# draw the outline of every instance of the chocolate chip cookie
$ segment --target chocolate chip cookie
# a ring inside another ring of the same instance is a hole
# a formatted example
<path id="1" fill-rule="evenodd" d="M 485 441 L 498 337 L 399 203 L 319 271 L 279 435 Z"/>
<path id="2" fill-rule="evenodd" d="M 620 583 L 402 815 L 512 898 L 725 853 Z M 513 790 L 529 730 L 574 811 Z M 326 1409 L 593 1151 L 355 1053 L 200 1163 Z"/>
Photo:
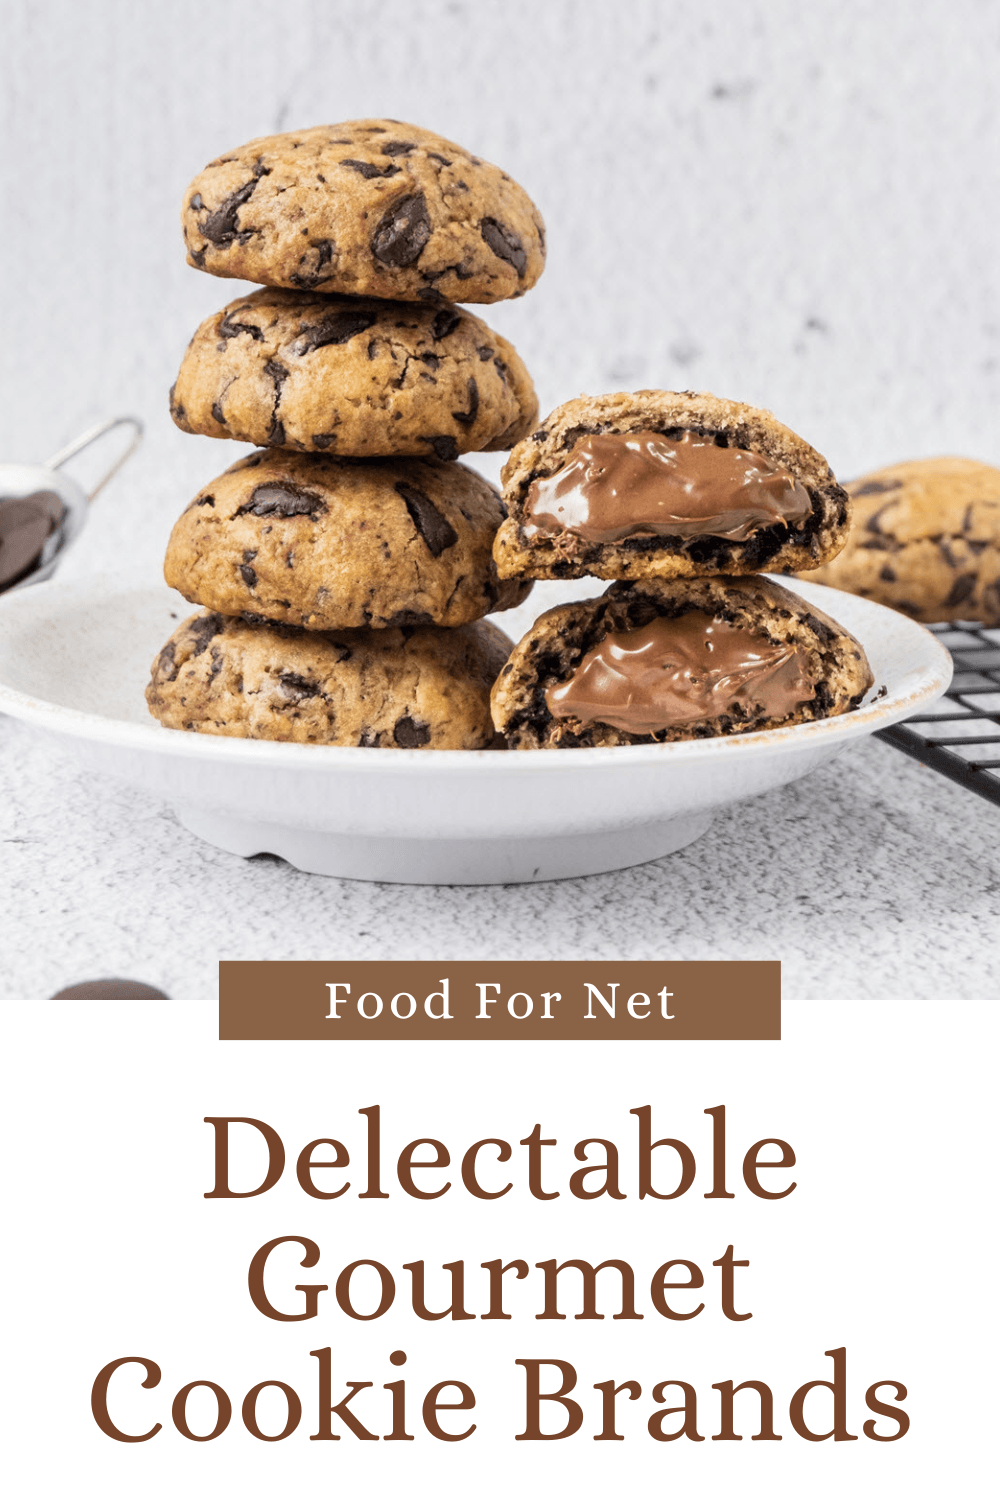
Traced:
<path id="1" fill-rule="evenodd" d="M 509 517 L 498 533 L 494 553 L 501 577 L 572 578 L 589 575 L 607 579 L 674 578 L 814 568 L 836 555 L 847 536 L 849 502 L 823 457 L 766 411 L 706 394 L 644 391 L 578 398 L 562 405 L 515 448 L 502 473 Z"/>
<path id="2" fill-rule="evenodd" d="M 192 602 L 232 615 L 244 614 L 315 630 L 430 624 L 456 626 L 522 603 L 531 587 L 530 582 L 498 580 L 491 550 L 493 538 L 505 513 L 497 490 L 465 465 L 427 458 L 357 460 L 265 449 L 240 460 L 198 494 L 175 524 L 167 549 L 164 572 L 167 582 Z"/>
<path id="3" fill-rule="evenodd" d="M 391 120 L 372 118 L 257 139 L 214 160 L 193 180 L 185 196 L 182 220 L 189 263 L 212 274 L 305 291 L 327 291 L 398 299 L 490 303 L 524 294 L 541 275 L 545 257 L 544 222 L 529 197 L 505 172 L 426 129 Z"/>
<path id="4" fill-rule="evenodd" d="M 172 418 L 184 431 L 269 446 L 350 456 L 431 455 L 447 460 L 466 452 L 509 448 L 533 427 L 538 409 L 531 378 L 512 346 L 474 315 L 460 308 L 264 289 L 233 302 L 203 322 L 188 347 L 170 398 Z"/>
<path id="5" fill-rule="evenodd" d="M 514 650 L 491 695 L 494 721 L 512 749 L 624 745 L 748 733 L 838 715 L 858 706 L 873 680 L 862 646 L 833 620 L 772 580 L 756 577 L 716 577 L 693 580 L 641 580 L 616 582 L 598 599 L 561 605 L 543 614 Z"/>
<path id="6" fill-rule="evenodd" d="M 168 728 L 226 736 L 331 745 L 413 749 L 480 749 L 490 747 L 496 738 L 489 711 L 489 691 L 512 645 L 500 629 L 485 620 L 446 631 L 432 626 L 322 633 L 258 624 L 207 612 L 194 615 L 176 629 L 154 663 L 146 697 L 151 713 Z"/>
<path id="7" fill-rule="evenodd" d="M 813 576 L 820 581 L 890 606 L 926 623 L 962 619 L 1000 626 L 1000 469 L 966 458 L 946 457 L 905 462 L 871 473 L 847 485 L 853 503 L 854 524 L 842 555 Z"/>

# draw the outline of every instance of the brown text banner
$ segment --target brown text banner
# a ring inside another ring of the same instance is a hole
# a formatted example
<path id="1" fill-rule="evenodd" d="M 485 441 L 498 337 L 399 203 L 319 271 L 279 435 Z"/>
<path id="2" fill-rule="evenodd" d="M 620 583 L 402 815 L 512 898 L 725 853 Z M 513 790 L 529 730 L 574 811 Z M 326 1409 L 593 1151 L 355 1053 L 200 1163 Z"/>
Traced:
<path id="1" fill-rule="evenodd" d="M 625 961 L 603 960 L 531 961 L 223 961 L 219 967 L 219 1035 L 221 1040 L 714 1040 L 780 1040 L 780 963 L 776 961 Z"/>

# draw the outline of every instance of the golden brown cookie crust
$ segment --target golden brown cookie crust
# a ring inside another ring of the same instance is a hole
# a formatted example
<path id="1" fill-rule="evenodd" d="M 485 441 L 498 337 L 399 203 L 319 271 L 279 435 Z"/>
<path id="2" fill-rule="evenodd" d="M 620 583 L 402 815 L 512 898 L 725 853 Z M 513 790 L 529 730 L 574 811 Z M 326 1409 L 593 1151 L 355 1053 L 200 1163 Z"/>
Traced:
<path id="1" fill-rule="evenodd" d="M 165 580 L 192 602 L 229 615 L 248 613 L 274 622 L 322 630 L 428 624 L 453 627 L 522 603 L 532 584 L 498 579 L 490 548 L 504 511 L 497 489 L 465 465 L 432 459 L 399 458 L 363 461 L 266 449 L 240 460 L 200 492 L 175 523 L 166 552 Z"/>
<path id="2" fill-rule="evenodd" d="M 838 558 L 815 575 L 819 581 L 891 606 L 924 623 L 962 619 L 1000 626 L 1000 469 L 967 458 L 944 457 L 903 462 L 868 474 L 846 486 L 852 498 L 854 521 L 846 546 Z"/>
<path id="3" fill-rule="evenodd" d="M 753 732 L 833 716 L 857 707 L 873 680 L 862 646 L 830 617 L 768 578 L 733 576 L 671 581 L 656 579 L 616 582 L 600 598 L 557 606 L 543 614 L 516 647 L 500 674 L 492 695 L 493 720 L 511 749 L 567 748 L 661 742 Z M 640 630 L 654 618 L 682 615 L 696 609 L 763 636 L 775 644 L 793 643 L 805 651 L 817 696 L 780 721 L 747 713 L 737 706 L 732 713 L 707 722 L 682 725 L 652 734 L 632 734 L 609 725 L 552 717 L 544 698 L 547 687 L 568 680 L 586 653 L 610 632 Z"/>
<path id="4" fill-rule="evenodd" d="M 849 521 L 848 499 L 823 457 L 765 410 L 702 393 L 647 390 L 576 398 L 557 408 L 531 435 L 518 444 L 503 469 L 504 493 L 510 516 L 498 533 L 494 551 L 500 577 L 572 578 L 590 575 L 604 579 L 677 578 L 815 568 L 836 555 L 846 538 Z M 811 492 L 813 514 L 802 527 L 773 526 L 759 530 L 746 543 L 708 537 L 687 541 L 666 537 L 632 537 L 615 544 L 590 542 L 569 532 L 526 536 L 523 527 L 528 490 L 534 480 L 548 477 L 563 467 L 577 441 L 586 434 L 610 431 L 628 433 L 646 430 L 669 433 L 687 430 L 727 437 L 730 445 L 754 451 L 785 468 Z"/>
<path id="5" fill-rule="evenodd" d="M 392 120 L 372 119 L 318 127 L 254 140 L 214 160 L 192 181 L 185 195 L 182 222 L 189 263 L 212 274 L 305 291 L 329 291 L 402 300 L 443 299 L 485 304 L 521 295 L 537 282 L 545 263 L 543 219 L 526 193 L 508 174 L 431 131 Z"/>
<path id="6" fill-rule="evenodd" d="M 537 420 L 537 400 L 530 376 L 513 347 L 473 314 L 459 308 L 298 293 L 267 288 L 236 300 L 204 321 L 189 344 L 170 395 L 171 415 L 184 431 L 256 444 L 344 456 L 431 455 L 447 460 L 466 452 L 510 448 Z"/>
<path id="7" fill-rule="evenodd" d="M 496 739 L 489 711 L 489 691 L 510 649 L 510 640 L 486 620 L 449 630 L 428 627 L 319 633 L 255 624 L 204 611 L 179 625 L 155 660 L 146 696 L 151 713 L 167 728 L 225 736 L 304 743 L 379 748 L 484 749 Z"/>

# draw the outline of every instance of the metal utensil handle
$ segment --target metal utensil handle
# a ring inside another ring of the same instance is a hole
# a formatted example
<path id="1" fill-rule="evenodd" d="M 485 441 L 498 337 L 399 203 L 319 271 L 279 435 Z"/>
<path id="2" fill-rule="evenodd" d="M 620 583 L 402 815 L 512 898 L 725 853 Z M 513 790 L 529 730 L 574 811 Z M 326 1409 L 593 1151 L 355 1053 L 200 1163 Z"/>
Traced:
<path id="1" fill-rule="evenodd" d="M 144 430 L 142 422 L 134 416 L 123 416 L 95 425 L 61 449 L 46 462 L 46 467 L 56 469 L 108 432 L 120 426 L 127 426 L 132 429 L 133 435 L 131 442 L 86 497 L 90 502 L 119 470 L 141 442 Z"/>

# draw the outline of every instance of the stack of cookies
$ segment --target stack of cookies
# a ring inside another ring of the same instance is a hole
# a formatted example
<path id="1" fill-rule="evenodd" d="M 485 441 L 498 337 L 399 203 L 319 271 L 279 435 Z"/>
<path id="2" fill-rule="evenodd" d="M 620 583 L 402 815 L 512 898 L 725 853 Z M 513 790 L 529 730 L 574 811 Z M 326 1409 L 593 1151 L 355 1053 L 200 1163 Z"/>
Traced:
<path id="1" fill-rule="evenodd" d="M 493 720 L 511 748 L 606 746 L 699 738 L 775 728 L 839 714 L 857 706 L 873 680 L 861 645 L 831 618 L 760 573 L 814 569 L 834 558 L 844 544 L 849 526 L 849 498 L 822 457 L 766 411 L 704 394 L 651 391 L 570 400 L 516 447 L 503 472 L 508 513 L 493 546 L 500 579 L 509 583 L 590 576 L 615 581 L 602 597 L 555 607 L 539 618 L 504 667 L 493 692 Z"/>
<path id="2" fill-rule="evenodd" d="M 174 527 L 165 560 L 166 581 L 203 609 L 179 626 L 158 657 L 146 698 L 153 713 L 165 726 L 218 734 L 354 746 L 484 748 L 494 741 L 488 694 L 512 644 L 484 615 L 522 603 L 532 583 L 498 576 L 491 545 L 505 513 L 497 490 L 457 460 L 462 453 L 509 448 L 534 428 L 538 408 L 530 377 L 512 346 L 453 299 L 483 304 L 520 295 L 535 283 L 544 266 L 544 228 L 530 198 L 504 172 L 426 130 L 387 120 L 367 120 L 257 140 L 212 162 L 187 190 L 183 218 L 189 263 L 214 275 L 249 280 L 262 286 L 205 320 L 190 343 L 171 394 L 171 415 L 184 431 L 258 445 L 197 495 Z"/>

